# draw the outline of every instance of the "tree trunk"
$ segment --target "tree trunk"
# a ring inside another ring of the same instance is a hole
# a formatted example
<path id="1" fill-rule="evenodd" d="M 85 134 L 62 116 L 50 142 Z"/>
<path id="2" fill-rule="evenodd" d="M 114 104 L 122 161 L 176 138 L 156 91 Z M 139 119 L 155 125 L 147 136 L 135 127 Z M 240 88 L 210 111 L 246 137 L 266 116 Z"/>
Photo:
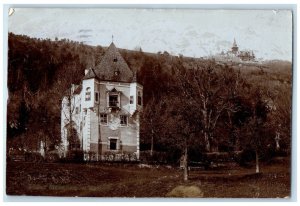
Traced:
<path id="1" fill-rule="evenodd" d="M 71 148 L 72 140 L 71 138 L 73 138 L 72 124 L 72 114 L 71 105 L 72 101 L 71 103 L 72 87 L 72 83 L 71 85 L 70 92 L 68 97 L 69 113 L 69 134 L 66 135 L 68 135 L 67 138 L 69 142 L 68 141 L 69 150 L 73 149 Z"/>
<path id="2" fill-rule="evenodd" d="M 153 156 L 154 142 L 154 132 L 152 128 L 151 130 L 151 145 L 150 156 L 152 157 Z"/>
<path id="3" fill-rule="evenodd" d="M 257 150 L 255 151 L 256 155 L 256 173 L 259 173 L 260 172 L 259 163 L 258 151 Z"/>
<path id="4" fill-rule="evenodd" d="M 183 177 L 184 175 L 184 181 L 187 181 L 188 179 L 188 163 L 187 159 L 188 161 L 187 146 L 185 146 L 185 149 L 183 162 L 184 168 L 184 172 Z"/>
<path id="5" fill-rule="evenodd" d="M 210 140 L 209 141 L 209 136 L 207 132 L 204 132 L 205 142 L 206 146 L 205 144 L 206 148 L 206 151 L 209 152 L 211 151 Z"/>
<path id="6" fill-rule="evenodd" d="M 72 99 L 73 95 L 72 97 L 73 91 L 73 84 L 71 84 L 70 92 L 68 97 L 69 103 L 69 129 L 70 133 L 69 146 L 69 150 L 72 150 L 74 146 L 74 143 L 76 143 L 76 141 L 74 141 L 74 134 L 72 122 L 73 121 L 72 118 L 72 111 L 73 113 L 72 104 Z"/>

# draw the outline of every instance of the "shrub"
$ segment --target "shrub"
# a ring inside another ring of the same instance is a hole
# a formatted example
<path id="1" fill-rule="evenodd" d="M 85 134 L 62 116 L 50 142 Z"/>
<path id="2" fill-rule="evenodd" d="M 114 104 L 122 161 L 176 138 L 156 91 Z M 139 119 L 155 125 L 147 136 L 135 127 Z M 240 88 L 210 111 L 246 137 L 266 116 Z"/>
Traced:
<path id="1" fill-rule="evenodd" d="M 39 152 L 26 152 L 25 155 L 25 161 L 34 162 L 40 162 L 44 161 L 44 159 Z"/>
<path id="2" fill-rule="evenodd" d="M 84 160 L 84 152 L 81 150 L 69 150 L 67 153 L 65 160 L 68 162 L 82 163 Z"/>
<path id="3" fill-rule="evenodd" d="M 56 153 L 47 153 L 46 156 L 46 158 L 45 158 L 47 162 L 57 162 L 59 159 L 59 155 Z"/>
<path id="4" fill-rule="evenodd" d="M 140 152 L 140 158 L 141 162 L 156 164 L 162 164 L 167 163 L 170 157 L 169 157 L 167 152 L 165 152 L 153 151 L 152 156 L 151 155 L 149 149 L 148 151 L 144 151 Z"/>

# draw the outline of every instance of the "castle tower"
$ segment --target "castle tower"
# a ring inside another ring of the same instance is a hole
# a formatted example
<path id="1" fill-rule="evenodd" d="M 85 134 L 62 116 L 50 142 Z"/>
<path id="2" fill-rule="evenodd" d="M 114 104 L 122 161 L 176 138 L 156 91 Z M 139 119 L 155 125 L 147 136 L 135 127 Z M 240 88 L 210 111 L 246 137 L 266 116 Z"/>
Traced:
<path id="1" fill-rule="evenodd" d="M 143 101 L 143 86 L 137 82 L 136 73 L 131 70 L 113 42 L 112 42 L 106 51 L 99 64 L 85 71 L 85 75 L 82 80 L 81 84 L 77 86 L 76 92 L 74 92 L 74 111 L 72 125 L 76 131 L 81 143 L 80 148 L 84 151 L 84 160 L 99 160 L 105 158 L 105 154 L 121 154 L 128 153 L 135 154 L 139 159 L 139 144 L 140 140 L 139 129 L 139 113 L 142 109 Z M 68 122 L 63 121 L 66 112 L 62 112 L 62 138 L 66 149 L 72 149 L 72 147 L 68 147 L 68 141 L 65 134 L 68 127 Z"/>
<path id="2" fill-rule="evenodd" d="M 234 39 L 234 40 L 232 48 L 232 53 L 234 53 L 236 55 L 238 52 L 238 48 L 235 38 Z"/>

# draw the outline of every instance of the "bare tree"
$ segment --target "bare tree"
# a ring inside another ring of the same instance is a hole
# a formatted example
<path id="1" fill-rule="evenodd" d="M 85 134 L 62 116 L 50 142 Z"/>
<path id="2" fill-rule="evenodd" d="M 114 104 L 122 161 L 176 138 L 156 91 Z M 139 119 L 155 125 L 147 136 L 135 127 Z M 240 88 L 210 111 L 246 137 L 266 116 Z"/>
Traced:
<path id="1" fill-rule="evenodd" d="M 163 113 L 163 109 L 162 104 L 163 106 L 163 101 L 160 101 L 160 99 L 156 99 L 153 94 L 153 96 L 148 102 L 146 106 L 144 106 L 141 117 L 142 132 L 145 140 L 149 138 L 150 135 L 150 156 L 153 156 L 154 147 L 155 143 L 155 138 L 159 139 L 160 137 L 161 132 L 162 128 L 161 121 L 161 114 Z"/>
<path id="2" fill-rule="evenodd" d="M 83 71 L 81 72 L 78 68 L 77 64 L 75 63 L 70 65 L 66 65 L 57 76 L 58 76 L 58 80 L 56 84 L 52 87 L 48 93 L 57 101 L 53 103 L 55 110 L 63 115 L 64 123 L 67 127 L 67 138 L 69 143 L 69 147 L 74 146 L 78 150 L 79 141 L 78 137 L 79 135 L 74 127 L 75 115 L 79 112 L 79 108 L 76 108 L 76 106 L 80 100 L 77 95 L 80 93 L 81 86 L 77 84 L 83 75 Z"/>
<path id="3" fill-rule="evenodd" d="M 291 134 L 291 129 L 292 107 L 292 103 L 291 105 L 292 97 L 291 92 L 292 92 L 290 84 L 286 86 L 282 86 L 281 90 L 272 96 L 272 100 L 269 104 L 268 106 L 270 110 L 270 127 L 271 127 L 276 131 L 278 140 L 277 140 L 279 145 L 279 141 L 285 150 L 286 149 L 290 152 Z M 274 141 L 276 141 L 275 136 L 274 137 Z M 286 95 L 281 95 L 284 94 Z"/>
<path id="4" fill-rule="evenodd" d="M 235 105 L 230 102 L 230 100 L 234 95 L 239 83 L 239 75 L 233 71 L 231 75 L 228 75 L 227 72 L 222 71 L 213 61 L 199 62 L 195 67 L 188 69 L 179 69 L 176 76 L 179 86 L 180 91 L 182 92 L 185 100 L 185 104 L 189 105 L 197 116 L 200 121 L 199 126 L 203 127 L 202 133 L 203 134 L 207 152 L 218 150 L 216 142 L 213 135 L 218 121 L 222 113 L 226 111 L 235 112 Z"/>
<path id="5" fill-rule="evenodd" d="M 164 100 L 160 100 L 165 102 L 161 121 L 165 126 L 165 134 L 164 135 L 166 139 L 175 141 L 181 147 L 183 155 L 184 180 L 188 180 L 188 152 L 190 145 L 199 144 L 204 140 L 206 149 L 208 152 L 212 151 L 211 144 L 217 123 L 222 113 L 226 111 L 229 112 L 235 112 L 235 105 L 230 101 L 232 97 L 236 95 L 237 88 L 240 82 L 240 75 L 232 69 L 230 75 L 225 71 L 218 69 L 217 65 L 213 62 L 200 62 L 194 66 L 188 69 L 184 67 L 180 63 L 176 65 L 174 77 L 175 79 L 175 83 Z M 216 142 L 213 146 L 217 146 Z"/>
<path id="6" fill-rule="evenodd" d="M 183 171 L 183 175 L 184 181 L 188 181 L 188 151 L 190 145 L 195 144 L 195 140 L 197 135 L 202 129 L 193 111 L 185 101 L 181 93 L 178 93 L 174 91 L 170 92 L 166 99 L 164 97 L 163 104 L 164 111 L 161 115 L 161 123 L 164 127 L 162 135 L 166 142 L 171 145 L 175 145 L 181 149 L 182 153 Z"/>
<path id="7" fill-rule="evenodd" d="M 252 149 L 255 151 L 256 173 L 260 173 L 260 165 L 259 163 L 260 155 L 265 152 L 270 142 L 270 138 L 272 135 L 269 130 L 268 117 L 269 109 L 266 101 L 264 101 L 262 96 L 262 92 L 260 88 L 256 88 L 253 93 L 248 95 L 251 95 L 252 103 L 252 108 L 251 115 L 247 122 L 243 126 L 242 133 L 243 131 L 243 146 L 248 149 Z"/>

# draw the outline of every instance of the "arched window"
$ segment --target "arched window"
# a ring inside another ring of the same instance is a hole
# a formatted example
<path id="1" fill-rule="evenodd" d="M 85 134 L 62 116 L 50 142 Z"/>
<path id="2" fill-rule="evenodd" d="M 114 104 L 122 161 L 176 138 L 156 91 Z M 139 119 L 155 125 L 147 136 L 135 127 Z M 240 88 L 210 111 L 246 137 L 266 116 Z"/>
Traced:
<path id="1" fill-rule="evenodd" d="M 86 101 L 90 101 L 91 99 L 91 88 L 89 87 L 86 88 L 85 99 Z"/>

